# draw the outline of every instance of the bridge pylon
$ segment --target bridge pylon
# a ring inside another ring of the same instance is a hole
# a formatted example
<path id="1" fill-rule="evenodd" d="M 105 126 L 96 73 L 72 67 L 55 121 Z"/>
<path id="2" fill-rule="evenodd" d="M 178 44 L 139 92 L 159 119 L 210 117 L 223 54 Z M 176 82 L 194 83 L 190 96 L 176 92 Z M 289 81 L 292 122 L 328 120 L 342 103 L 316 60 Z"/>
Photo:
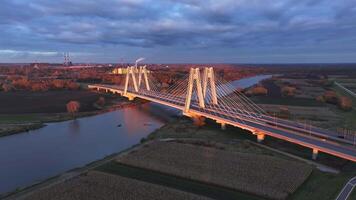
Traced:
<path id="1" fill-rule="evenodd" d="M 136 69 L 133 67 L 127 67 L 126 79 L 125 81 L 124 96 L 128 95 L 127 94 L 128 87 L 130 79 L 130 76 L 133 82 L 135 92 L 138 92 L 138 86 L 136 81 L 136 77 L 135 73 Z"/>
<path id="2" fill-rule="evenodd" d="M 185 104 L 184 113 L 189 113 L 189 112 L 191 101 L 193 90 L 194 85 L 196 85 L 198 101 L 201 108 L 205 108 L 205 104 L 203 95 L 201 78 L 200 77 L 200 72 L 199 68 L 191 68 L 190 71 L 188 83 L 188 88 L 187 90 Z"/>
<path id="3" fill-rule="evenodd" d="M 146 66 L 141 66 L 138 70 L 136 67 L 130 66 L 132 67 L 127 67 L 127 70 L 125 83 L 124 92 L 124 96 L 127 96 L 128 88 L 130 81 L 131 78 L 132 80 L 135 92 L 139 92 L 141 85 L 142 81 L 146 82 L 145 83 L 146 90 L 150 91 L 150 88 L 148 76 L 148 71 L 146 68 Z M 137 76 L 138 77 L 138 81 L 137 78 Z M 138 73 L 138 76 L 137 75 Z"/>
<path id="4" fill-rule="evenodd" d="M 143 79 L 145 83 L 146 89 L 146 90 L 150 91 L 150 86 L 148 80 L 148 70 L 146 69 L 146 65 L 144 66 L 140 66 L 139 71 L 138 82 L 138 86 L 139 90 L 142 82 L 142 77 L 143 75 Z"/>
<path id="5" fill-rule="evenodd" d="M 204 99 L 207 98 L 208 81 L 210 84 L 211 100 L 213 104 L 217 105 L 218 103 L 216 89 L 215 78 L 214 74 L 213 67 L 205 67 L 203 73 L 203 83 L 202 81 L 203 87 L 203 95 Z"/>

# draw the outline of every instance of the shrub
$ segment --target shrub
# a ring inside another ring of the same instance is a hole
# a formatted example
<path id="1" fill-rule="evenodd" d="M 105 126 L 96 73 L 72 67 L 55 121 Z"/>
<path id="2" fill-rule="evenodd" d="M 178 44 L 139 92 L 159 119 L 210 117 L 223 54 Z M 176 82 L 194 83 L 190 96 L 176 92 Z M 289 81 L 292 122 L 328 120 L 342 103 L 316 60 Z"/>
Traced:
<path id="1" fill-rule="evenodd" d="M 77 101 L 70 101 L 70 102 L 66 104 L 68 105 L 66 105 L 68 113 L 70 113 L 72 116 L 73 118 L 75 115 L 75 113 L 79 112 L 80 107 L 80 103 Z"/>
<path id="2" fill-rule="evenodd" d="M 340 108 L 341 109 L 347 111 L 351 110 L 352 108 L 352 100 L 349 98 L 345 96 L 341 96 L 338 100 L 338 105 Z"/>
<path id="3" fill-rule="evenodd" d="M 285 86 L 281 88 L 281 92 L 283 96 L 291 97 L 295 95 L 296 88 L 294 87 L 289 86 Z"/>
<path id="4" fill-rule="evenodd" d="M 105 98 L 103 97 L 99 97 L 99 98 L 96 102 L 96 104 L 100 106 L 104 106 L 105 104 Z"/>
<path id="5" fill-rule="evenodd" d="M 326 91 L 323 96 L 325 100 L 325 102 L 333 104 L 337 104 L 338 102 L 338 97 L 335 91 L 329 90 L 330 91 Z"/>
<path id="6" fill-rule="evenodd" d="M 78 84 L 74 82 L 68 82 L 66 85 L 67 89 L 72 90 L 78 90 L 80 88 L 79 84 Z"/>

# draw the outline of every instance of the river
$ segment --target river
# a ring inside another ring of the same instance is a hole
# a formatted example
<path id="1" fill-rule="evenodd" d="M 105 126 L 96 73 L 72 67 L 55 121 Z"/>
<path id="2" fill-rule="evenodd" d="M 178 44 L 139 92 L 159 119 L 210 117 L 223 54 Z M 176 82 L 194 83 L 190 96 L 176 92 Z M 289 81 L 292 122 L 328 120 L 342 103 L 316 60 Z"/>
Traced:
<path id="1" fill-rule="evenodd" d="M 28 186 L 72 169 L 77 168 L 110 155 L 124 150 L 140 142 L 141 139 L 149 135 L 150 133 L 164 125 L 173 115 L 177 115 L 179 111 L 152 103 L 148 103 L 140 106 L 127 108 L 94 116 L 88 117 L 62 122 L 50 123 L 45 127 L 40 129 L 18 134 L 8 136 L 0 138 L 0 194 L 9 192 L 21 187 Z M 271 77 L 268 75 L 260 75 L 258 76 L 237 80 L 232 83 L 236 87 L 243 88 L 252 86 L 262 80 Z"/>

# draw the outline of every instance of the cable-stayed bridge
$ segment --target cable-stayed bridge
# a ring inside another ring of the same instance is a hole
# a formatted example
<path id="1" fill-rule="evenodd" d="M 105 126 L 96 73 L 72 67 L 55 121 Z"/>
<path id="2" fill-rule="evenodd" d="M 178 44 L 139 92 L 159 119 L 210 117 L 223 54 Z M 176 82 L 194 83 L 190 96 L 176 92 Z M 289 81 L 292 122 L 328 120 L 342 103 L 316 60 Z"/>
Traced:
<path id="1" fill-rule="evenodd" d="M 254 103 L 248 98 L 220 76 L 210 67 L 202 69 L 196 68 L 191 68 L 190 72 L 168 87 L 162 87 L 155 74 L 148 71 L 145 66 L 142 67 L 127 67 L 125 83 L 120 85 L 92 84 L 88 86 L 90 88 L 119 94 L 126 97 L 131 101 L 135 98 L 139 98 L 154 102 L 181 110 L 185 116 L 199 119 L 208 118 L 213 120 L 220 124 L 224 130 L 226 125 L 230 125 L 247 130 L 256 135 L 259 142 L 263 141 L 266 135 L 311 148 L 313 159 L 316 159 L 318 152 L 322 152 L 356 162 L 356 152 L 355 141 L 335 137 L 330 131 L 311 126 L 307 128 L 302 124 L 292 121 L 276 118 L 268 115 L 264 110 Z"/>

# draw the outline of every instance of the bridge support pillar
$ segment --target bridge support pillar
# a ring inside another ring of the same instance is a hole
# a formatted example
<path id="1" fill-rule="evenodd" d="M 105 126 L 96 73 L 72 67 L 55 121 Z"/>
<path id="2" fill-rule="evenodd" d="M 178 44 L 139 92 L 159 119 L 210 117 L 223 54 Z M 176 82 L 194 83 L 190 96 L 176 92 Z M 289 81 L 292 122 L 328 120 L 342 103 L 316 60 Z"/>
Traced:
<path id="1" fill-rule="evenodd" d="M 225 122 L 217 121 L 216 122 L 221 125 L 221 130 L 226 130 L 226 123 Z"/>
<path id="2" fill-rule="evenodd" d="M 312 159 L 315 160 L 317 159 L 318 154 L 319 150 L 317 149 L 313 149 L 312 154 Z"/>
<path id="3" fill-rule="evenodd" d="M 128 95 L 123 95 L 128 98 L 129 101 L 132 101 L 136 98 L 134 97 L 136 96 L 132 95 L 126 94 Z"/>
<path id="4" fill-rule="evenodd" d="M 257 142 L 261 143 L 265 138 L 265 134 L 261 133 L 257 133 Z"/>
<path id="5" fill-rule="evenodd" d="M 222 130 L 226 130 L 226 123 L 221 123 L 221 128 Z"/>

